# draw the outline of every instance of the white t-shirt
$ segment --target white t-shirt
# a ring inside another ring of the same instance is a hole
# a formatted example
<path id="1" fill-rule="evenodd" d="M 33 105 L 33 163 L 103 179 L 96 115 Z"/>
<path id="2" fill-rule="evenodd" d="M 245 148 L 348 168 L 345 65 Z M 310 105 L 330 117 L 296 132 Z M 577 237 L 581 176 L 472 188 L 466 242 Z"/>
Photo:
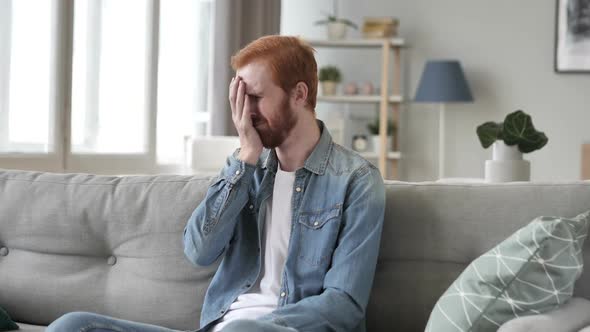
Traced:
<path id="1" fill-rule="evenodd" d="M 232 304 L 220 322 L 213 327 L 213 332 L 218 332 L 231 321 L 237 319 L 253 319 L 269 313 L 275 310 L 277 306 L 281 284 L 281 276 L 287 256 L 291 228 L 292 206 L 291 202 L 295 173 L 282 171 L 279 166 L 277 170 L 272 196 L 267 200 L 265 224 L 262 257 L 264 263 L 261 270 L 261 276 L 249 291 L 239 296 Z"/>

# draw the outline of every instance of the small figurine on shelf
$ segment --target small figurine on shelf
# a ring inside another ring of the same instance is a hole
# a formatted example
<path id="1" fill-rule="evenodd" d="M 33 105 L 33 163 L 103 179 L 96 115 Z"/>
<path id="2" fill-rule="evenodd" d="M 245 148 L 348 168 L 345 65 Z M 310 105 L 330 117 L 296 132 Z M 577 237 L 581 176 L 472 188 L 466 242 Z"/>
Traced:
<path id="1" fill-rule="evenodd" d="M 316 20 L 315 25 L 327 25 L 327 29 L 328 39 L 333 40 L 338 40 L 346 38 L 347 27 L 351 27 L 355 29 L 358 29 L 357 25 L 350 20 L 338 17 L 338 7 L 337 0 L 333 0 L 333 10 L 332 14 L 324 14 L 326 17 L 326 19 L 317 21 Z"/>
<path id="2" fill-rule="evenodd" d="M 347 95 L 356 95 L 358 92 L 358 88 L 355 82 L 348 82 L 348 83 L 344 85 L 344 94 Z"/>
<path id="3" fill-rule="evenodd" d="M 379 134 L 380 120 L 378 115 L 374 121 L 368 124 L 367 128 L 372 136 L 373 149 L 377 154 L 380 150 L 380 138 Z M 397 129 L 396 124 L 392 121 L 388 121 L 387 128 L 387 140 L 386 151 L 391 151 L 393 144 L 393 137 Z"/>
<path id="4" fill-rule="evenodd" d="M 372 83 L 368 81 L 364 82 L 363 82 L 360 88 L 360 94 L 365 95 L 373 95 L 375 91 L 375 89 Z"/>
<path id="5" fill-rule="evenodd" d="M 339 69 L 335 66 L 327 66 L 320 68 L 318 80 L 321 82 L 322 91 L 322 95 L 327 96 L 335 95 L 336 91 L 337 85 L 341 80 L 341 74 Z"/>

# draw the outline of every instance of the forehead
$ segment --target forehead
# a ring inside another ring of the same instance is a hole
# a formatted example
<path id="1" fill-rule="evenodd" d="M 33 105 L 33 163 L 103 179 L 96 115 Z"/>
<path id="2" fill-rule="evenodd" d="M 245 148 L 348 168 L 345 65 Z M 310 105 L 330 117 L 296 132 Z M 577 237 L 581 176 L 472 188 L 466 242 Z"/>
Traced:
<path id="1" fill-rule="evenodd" d="M 276 87 L 279 88 L 273 82 L 271 73 L 269 67 L 263 62 L 253 62 L 242 67 L 237 70 L 237 75 L 241 77 L 246 84 L 248 93 L 251 90 L 260 92 L 261 91 L 272 89 Z"/>

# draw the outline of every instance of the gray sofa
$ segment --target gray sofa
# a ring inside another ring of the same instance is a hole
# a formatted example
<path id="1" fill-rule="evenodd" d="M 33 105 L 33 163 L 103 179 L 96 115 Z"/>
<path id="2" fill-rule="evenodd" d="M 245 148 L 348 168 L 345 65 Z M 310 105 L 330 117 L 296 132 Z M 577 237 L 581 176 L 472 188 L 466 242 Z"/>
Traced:
<path id="1" fill-rule="evenodd" d="M 197 329 L 203 296 L 217 265 L 198 269 L 185 259 L 182 246 L 182 232 L 189 215 L 204 196 L 212 178 L 174 175 L 117 177 L 82 174 L 58 174 L 22 171 L 0 170 L 0 305 L 20 324 L 22 332 L 39 331 L 62 314 L 72 311 L 88 311 L 185 330 Z M 564 183 L 460 184 L 386 182 L 387 204 L 380 256 L 367 315 L 368 331 L 423 331 L 434 303 L 469 262 L 492 247 L 538 215 L 574 216 L 590 208 L 590 182 Z M 590 299 L 590 272 L 586 271 L 576 284 L 575 296 Z M 586 241 L 584 252 L 586 265 L 590 262 L 590 241 Z"/>

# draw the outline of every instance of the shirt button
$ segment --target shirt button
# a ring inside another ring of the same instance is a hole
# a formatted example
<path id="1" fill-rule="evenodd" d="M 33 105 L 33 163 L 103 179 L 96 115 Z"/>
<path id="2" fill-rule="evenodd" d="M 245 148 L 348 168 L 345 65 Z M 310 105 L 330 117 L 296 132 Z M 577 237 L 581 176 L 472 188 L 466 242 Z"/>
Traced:
<path id="1" fill-rule="evenodd" d="M 285 291 L 284 293 L 283 291 L 280 295 L 281 297 L 285 297 L 286 295 Z"/>
<path id="2" fill-rule="evenodd" d="M 296 189 L 296 192 L 301 192 L 302 188 L 301 190 L 301 187 L 296 187 L 295 191 Z"/>
<path id="3" fill-rule="evenodd" d="M 115 256 L 109 256 L 107 260 L 107 264 L 112 266 L 116 264 L 117 260 Z"/>
<path id="4" fill-rule="evenodd" d="M 316 221 L 315 223 L 314 221 L 314 226 L 318 226 L 319 224 L 320 223 Z"/>
<path id="5" fill-rule="evenodd" d="M 252 205 L 253 204 L 249 205 L 249 209 L 251 210 L 255 207 Z"/>
<path id="6" fill-rule="evenodd" d="M 240 170 L 238 170 L 234 173 L 237 175 L 241 174 L 240 173 Z"/>

